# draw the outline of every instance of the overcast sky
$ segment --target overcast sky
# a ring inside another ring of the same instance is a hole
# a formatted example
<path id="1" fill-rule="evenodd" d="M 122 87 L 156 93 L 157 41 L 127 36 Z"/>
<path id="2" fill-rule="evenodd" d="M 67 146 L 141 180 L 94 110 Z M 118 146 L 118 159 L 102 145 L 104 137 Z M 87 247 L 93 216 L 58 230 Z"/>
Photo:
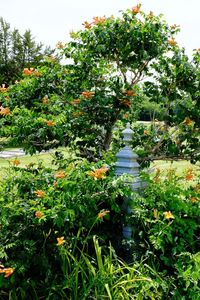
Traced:
<path id="1" fill-rule="evenodd" d="M 58 41 L 66 42 L 68 40 L 70 31 L 82 28 L 82 23 L 87 20 L 90 21 L 95 16 L 104 16 L 117 15 L 120 10 L 131 8 L 139 3 L 142 3 L 142 10 L 146 12 L 152 11 L 156 14 L 164 13 L 164 19 L 171 25 L 176 24 L 181 26 L 181 33 L 178 34 L 177 41 L 186 48 L 188 55 L 192 52 L 193 49 L 200 48 L 200 0 L 143 0 L 139 1 L 131 0 L 0 0 L 0 16 L 4 18 L 10 24 L 12 29 L 17 28 L 22 34 L 26 29 L 30 29 L 36 40 L 54 48 Z"/>

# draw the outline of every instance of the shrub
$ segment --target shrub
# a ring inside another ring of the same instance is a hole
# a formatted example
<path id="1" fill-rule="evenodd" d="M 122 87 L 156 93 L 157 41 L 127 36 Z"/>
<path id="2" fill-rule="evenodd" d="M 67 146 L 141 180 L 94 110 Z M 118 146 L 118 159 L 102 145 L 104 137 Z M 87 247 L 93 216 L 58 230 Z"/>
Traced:
<path id="1" fill-rule="evenodd" d="M 20 288 L 27 294 L 30 286 L 41 287 L 44 283 L 45 289 L 49 288 L 56 274 L 61 272 L 61 266 L 58 261 L 57 238 L 64 237 L 65 240 L 76 240 L 80 248 L 83 243 L 89 245 L 91 236 L 96 232 L 106 240 L 109 240 L 117 230 L 120 225 L 120 209 L 117 203 L 117 199 L 121 192 L 118 181 L 114 180 L 112 168 L 108 169 L 101 161 L 96 164 L 89 164 L 86 160 L 70 162 L 64 169 L 56 168 L 45 168 L 41 164 L 37 165 L 30 164 L 23 168 L 19 168 L 18 164 L 14 163 L 12 175 L 2 182 L 0 195 L 1 209 L 0 213 L 1 223 L 1 230 L 0 234 L 1 244 L 0 256 L 2 265 L 14 269 L 14 273 L 8 278 L 4 278 L 3 272 L 1 276 L 1 288 L 10 290 Z M 103 219 L 108 220 L 102 223 Z"/>
<path id="2" fill-rule="evenodd" d="M 189 169 L 181 176 L 176 175 L 175 170 L 170 169 L 164 175 L 158 168 L 152 178 L 148 180 L 148 186 L 143 196 L 139 196 L 135 195 L 133 200 L 129 201 L 133 212 L 129 217 L 129 224 L 131 221 L 136 232 L 135 238 L 138 242 L 139 247 L 136 247 L 135 251 L 147 258 L 146 262 L 159 272 L 162 272 L 166 277 L 171 276 L 173 283 L 169 285 L 170 294 L 170 299 L 182 299 L 186 294 L 188 299 L 195 299 L 195 295 L 199 295 L 199 277 L 198 270 L 199 266 L 200 226 L 200 187 L 198 177 L 193 169 Z"/>

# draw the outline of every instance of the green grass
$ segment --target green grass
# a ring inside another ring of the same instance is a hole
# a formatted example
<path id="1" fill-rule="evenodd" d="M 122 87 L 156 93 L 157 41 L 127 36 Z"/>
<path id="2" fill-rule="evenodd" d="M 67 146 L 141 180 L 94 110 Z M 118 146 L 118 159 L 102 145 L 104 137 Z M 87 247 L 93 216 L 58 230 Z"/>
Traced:
<path id="1" fill-rule="evenodd" d="M 193 165 L 188 161 L 160 161 L 156 161 L 151 164 L 151 168 L 154 169 L 159 168 L 164 171 L 165 170 L 169 170 L 167 169 L 171 168 L 175 169 L 177 174 L 180 175 L 185 173 L 188 168 L 193 168 L 197 174 L 200 174 L 200 163 L 195 164 L 197 165 Z M 42 162 L 48 167 L 52 166 L 53 153 L 55 152 L 50 152 L 48 153 L 44 153 L 31 156 L 29 155 L 21 156 L 17 158 L 20 160 L 20 167 L 24 167 L 28 164 L 30 163 L 34 163 L 39 164 L 37 163 Z M 12 162 L 15 158 L 14 157 L 9 159 L 1 158 L 0 159 L 0 180 L 5 177 L 5 176 L 9 171 L 8 167 L 13 164 L 12 163 Z M 65 148 L 59 148 L 58 150 L 62 152 L 63 153 L 65 157 L 69 157 L 69 151 Z M 11 150 L 14 148 L 8 148 L 5 150 Z"/>
<path id="2" fill-rule="evenodd" d="M 52 166 L 53 154 L 55 152 L 48 152 L 50 153 L 45 153 L 29 156 L 31 155 L 20 156 L 16 158 L 20 160 L 20 164 L 19 167 L 24 167 L 30 163 L 35 163 L 37 164 L 41 162 L 45 164 L 45 166 L 49 167 Z M 15 158 L 16 157 L 11 157 L 13 158 L 0 158 L 0 180 L 4 178 L 9 171 L 9 166 L 13 164 L 12 163 Z M 62 148 L 57 150 L 61 151 L 64 155 L 65 157 L 69 157 L 69 153 L 67 149 Z M 12 150 L 11 148 L 3 149 L 6 150 Z"/>
<path id="3" fill-rule="evenodd" d="M 168 169 L 172 168 L 176 170 L 177 175 L 181 175 L 185 173 L 188 170 L 186 169 L 193 168 L 195 172 L 195 173 L 200 174 L 200 163 L 196 163 L 195 165 L 190 163 L 189 161 L 184 160 L 182 161 L 156 161 L 151 164 L 151 169 L 152 167 L 154 169 L 159 168 L 164 171 L 164 170 L 168 170 Z"/>

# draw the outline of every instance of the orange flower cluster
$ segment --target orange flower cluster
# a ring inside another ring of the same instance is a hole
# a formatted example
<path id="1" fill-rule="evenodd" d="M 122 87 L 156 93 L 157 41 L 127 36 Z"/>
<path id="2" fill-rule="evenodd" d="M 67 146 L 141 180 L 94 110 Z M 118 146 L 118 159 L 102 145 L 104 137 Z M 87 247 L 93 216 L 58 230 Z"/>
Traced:
<path id="1" fill-rule="evenodd" d="M 61 179 L 66 177 L 66 173 L 63 171 L 59 171 L 55 173 L 54 176 L 55 179 Z"/>
<path id="2" fill-rule="evenodd" d="M 129 117 L 129 113 L 126 113 L 122 116 L 126 119 L 130 118 Z"/>
<path id="3" fill-rule="evenodd" d="M 38 190 L 34 192 L 38 198 L 44 198 L 46 194 L 43 190 Z"/>
<path id="4" fill-rule="evenodd" d="M 92 26 L 93 25 L 104 24 L 106 20 L 106 17 L 100 17 L 96 16 L 98 17 L 93 17 L 93 22 L 90 23 L 86 21 L 86 22 L 83 23 L 83 25 L 86 29 L 90 29 Z"/>
<path id="5" fill-rule="evenodd" d="M 59 41 L 56 45 L 56 48 L 59 49 L 63 49 L 64 46 L 63 46 L 62 42 Z"/>
<path id="6" fill-rule="evenodd" d="M 34 68 L 29 68 L 31 69 L 25 68 L 23 70 L 23 74 L 27 75 L 28 76 L 32 75 L 33 73 L 36 77 L 40 77 L 41 75 L 41 73 L 35 70 L 34 72 Z"/>
<path id="7" fill-rule="evenodd" d="M 144 130 L 144 135 L 148 135 L 149 133 L 149 131 L 148 130 Z"/>
<path id="8" fill-rule="evenodd" d="M 40 211 L 36 211 L 35 213 L 35 217 L 40 219 L 41 218 L 44 216 L 44 213 Z"/>
<path id="9" fill-rule="evenodd" d="M 176 29 L 180 27 L 180 25 L 177 25 L 175 24 L 169 27 L 172 29 Z"/>
<path id="10" fill-rule="evenodd" d="M 163 212 L 163 214 L 166 220 L 167 218 L 168 220 L 171 219 L 175 219 L 175 218 L 171 212 L 169 211 L 165 211 L 167 212 Z"/>
<path id="11" fill-rule="evenodd" d="M 177 43 L 175 39 L 173 38 L 169 38 L 168 40 L 168 44 L 172 45 L 170 46 L 175 46 Z"/>
<path id="12" fill-rule="evenodd" d="M 14 166 L 18 166 L 20 164 L 20 160 L 16 158 L 16 160 L 15 158 L 12 162 Z"/>
<path id="13" fill-rule="evenodd" d="M 65 244 L 65 240 L 63 236 L 62 237 L 58 237 L 57 240 L 57 246 L 59 246 L 63 244 L 64 242 Z"/>
<path id="14" fill-rule="evenodd" d="M 81 95 L 85 98 L 88 99 L 91 99 L 94 95 L 96 93 L 89 91 L 84 91 L 84 93 L 83 91 Z"/>
<path id="15" fill-rule="evenodd" d="M 93 20 L 92 24 L 97 25 L 97 24 L 101 24 L 105 23 L 106 19 L 106 17 L 100 17 L 96 16 L 98 17 L 93 17 L 94 22 Z"/>
<path id="16" fill-rule="evenodd" d="M 0 106 L 0 115 L 7 116 L 11 114 L 11 112 L 9 108 L 7 107 Z"/>
<path id="17" fill-rule="evenodd" d="M 8 88 L 5 87 L 5 84 L 2 84 L 2 87 L 0 87 L 0 92 L 2 92 L 3 93 L 8 91 Z"/>
<path id="18" fill-rule="evenodd" d="M 29 68 L 31 69 L 25 68 L 23 70 L 23 74 L 27 75 L 28 76 L 29 76 L 33 73 L 34 69 L 35 68 Z"/>
<path id="19" fill-rule="evenodd" d="M 186 173 L 185 179 L 188 181 L 192 180 L 194 176 L 193 171 L 193 169 L 191 168 L 189 168 Z"/>
<path id="20" fill-rule="evenodd" d="M 75 99 L 69 103 L 73 104 L 72 105 L 80 104 L 81 100 L 79 99 Z"/>
<path id="21" fill-rule="evenodd" d="M 103 210 L 99 212 L 98 215 L 98 219 L 103 219 L 103 217 L 107 215 L 107 214 L 111 212 L 108 210 Z"/>
<path id="22" fill-rule="evenodd" d="M 122 99 L 121 98 L 120 103 L 130 108 L 131 106 L 131 101 L 127 99 Z"/>
<path id="23" fill-rule="evenodd" d="M 92 27 L 92 23 L 90 23 L 86 21 L 82 24 L 86 29 L 90 29 Z"/>
<path id="24" fill-rule="evenodd" d="M 92 177 L 96 180 L 99 179 L 103 179 L 105 178 L 105 174 L 108 170 L 108 168 L 104 167 L 100 167 L 102 168 L 97 169 L 94 171 L 87 172 L 89 173 L 87 174 Z"/>
<path id="25" fill-rule="evenodd" d="M 195 203 L 199 200 L 195 197 L 192 197 L 191 200 L 192 203 Z"/>
<path id="26" fill-rule="evenodd" d="M 194 124 L 194 122 L 188 117 L 186 117 L 183 122 L 183 124 L 188 125 L 189 126 Z"/>
<path id="27" fill-rule="evenodd" d="M 132 12 L 135 14 L 136 14 L 140 13 L 141 9 L 141 4 L 138 4 L 138 5 L 132 8 Z"/>
<path id="28" fill-rule="evenodd" d="M 51 127 L 55 125 L 55 122 L 54 122 L 50 120 L 44 120 L 44 122 L 45 122 L 47 126 Z"/>
<path id="29" fill-rule="evenodd" d="M 4 268 L 4 266 L 2 265 L 0 265 L 0 274 L 4 274 L 4 278 L 6 278 L 12 275 L 14 271 L 14 269 L 12 268 Z"/>
<path id="30" fill-rule="evenodd" d="M 126 96 L 136 96 L 136 93 L 132 90 L 125 90 L 124 93 Z"/>

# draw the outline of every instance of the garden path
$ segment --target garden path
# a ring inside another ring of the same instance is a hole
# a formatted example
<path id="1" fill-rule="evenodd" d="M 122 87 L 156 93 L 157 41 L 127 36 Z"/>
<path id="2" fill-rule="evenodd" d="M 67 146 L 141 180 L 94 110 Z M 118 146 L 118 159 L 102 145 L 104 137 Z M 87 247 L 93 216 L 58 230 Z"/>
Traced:
<path id="1" fill-rule="evenodd" d="M 12 150 L 8 150 L 0 151 L 0 158 L 10 158 L 14 157 L 23 156 L 25 155 L 25 152 L 21 149 L 10 149 Z"/>

